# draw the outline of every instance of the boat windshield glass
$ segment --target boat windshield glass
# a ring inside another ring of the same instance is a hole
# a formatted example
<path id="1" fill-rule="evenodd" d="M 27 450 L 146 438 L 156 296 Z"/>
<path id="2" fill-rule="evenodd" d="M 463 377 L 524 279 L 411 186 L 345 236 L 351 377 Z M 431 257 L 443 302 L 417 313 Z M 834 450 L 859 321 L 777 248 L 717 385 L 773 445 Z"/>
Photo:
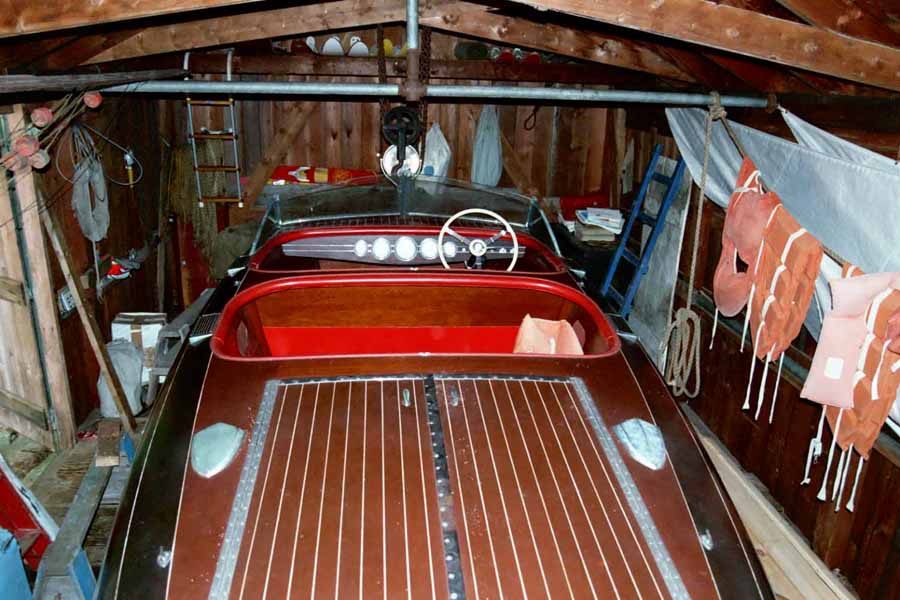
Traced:
<path id="1" fill-rule="evenodd" d="M 305 187 L 291 185 L 269 193 L 267 215 L 256 241 L 257 248 L 277 231 L 310 222 L 339 219 L 356 219 L 400 216 L 445 219 L 465 209 L 478 208 L 490 210 L 502 216 L 517 228 L 526 229 L 537 223 L 542 229 L 546 222 L 536 201 L 515 192 L 447 179 L 420 176 L 405 182 L 396 179 L 396 184 L 384 177 L 369 177 L 326 186 Z M 474 224 L 481 220 L 492 226 L 497 222 L 489 217 L 475 215 L 464 219 Z"/>

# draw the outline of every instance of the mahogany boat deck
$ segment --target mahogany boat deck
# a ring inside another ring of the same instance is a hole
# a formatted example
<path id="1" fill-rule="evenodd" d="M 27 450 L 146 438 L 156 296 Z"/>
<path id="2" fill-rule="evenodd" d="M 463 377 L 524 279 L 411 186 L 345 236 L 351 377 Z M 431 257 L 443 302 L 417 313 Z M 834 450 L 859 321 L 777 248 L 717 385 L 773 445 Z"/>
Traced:
<path id="1" fill-rule="evenodd" d="M 211 598 L 361 597 L 372 598 L 627 598 L 688 597 L 687 590 L 606 425 L 577 378 L 478 378 L 418 377 L 353 378 L 270 382 L 259 410 L 212 583 Z"/>

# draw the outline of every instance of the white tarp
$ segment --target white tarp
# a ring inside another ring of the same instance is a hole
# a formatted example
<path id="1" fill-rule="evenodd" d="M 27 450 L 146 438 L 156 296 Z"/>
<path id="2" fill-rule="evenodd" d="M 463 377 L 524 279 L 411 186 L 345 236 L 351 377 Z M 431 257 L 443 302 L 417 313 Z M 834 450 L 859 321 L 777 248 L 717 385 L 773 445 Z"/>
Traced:
<path id="1" fill-rule="evenodd" d="M 900 219 L 900 169 L 895 162 L 823 131 L 783 110 L 784 118 L 800 143 L 794 143 L 730 121 L 730 125 L 761 173 L 764 184 L 777 193 L 785 206 L 803 227 L 815 236 L 829 249 L 868 272 L 900 271 L 900 244 L 896 244 Z M 721 122 L 715 122 L 711 141 L 707 196 L 722 207 L 727 206 L 742 159 Z M 666 109 L 667 118 L 680 151 L 695 181 L 699 186 L 705 139 L 706 111 L 699 109 Z M 815 315 L 831 308 L 826 278 L 835 277 L 835 263 L 829 259 L 824 261 L 816 298 L 807 326 L 814 335 L 818 336 L 819 322 Z M 900 402 L 896 402 L 891 417 L 900 423 Z"/>
<path id="2" fill-rule="evenodd" d="M 777 193 L 786 207 L 802 226 L 819 239 L 826 247 L 870 273 L 900 270 L 900 244 L 896 244 L 900 210 L 900 170 L 890 174 L 883 166 L 875 167 L 824 153 L 730 121 L 733 130 L 760 171 L 765 185 Z M 707 196 L 722 207 L 727 205 L 742 159 L 720 121 L 713 126 Z M 705 137 L 705 111 L 701 109 L 666 109 L 668 120 L 679 148 L 695 181 L 699 183 Z M 824 149 L 826 141 L 817 146 Z"/>
<path id="3" fill-rule="evenodd" d="M 687 213 L 690 180 L 686 173 L 682 177 L 680 187 L 666 215 L 666 224 L 658 237 L 648 265 L 648 269 L 635 295 L 628 321 L 631 328 L 641 341 L 645 350 L 662 373 L 665 366 L 665 352 L 659 351 L 662 338 L 671 320 L 677 275 Z M 653 215 L 657 215 L 668 186 L 652 181 L 648 189 L 644 204 L 644 211 Z M 660 156 L 656 172 L 671 177 L 677 165 L 677 161 Z M 642 252 L 652 230 L 651 226 L 642 225 Z"/>

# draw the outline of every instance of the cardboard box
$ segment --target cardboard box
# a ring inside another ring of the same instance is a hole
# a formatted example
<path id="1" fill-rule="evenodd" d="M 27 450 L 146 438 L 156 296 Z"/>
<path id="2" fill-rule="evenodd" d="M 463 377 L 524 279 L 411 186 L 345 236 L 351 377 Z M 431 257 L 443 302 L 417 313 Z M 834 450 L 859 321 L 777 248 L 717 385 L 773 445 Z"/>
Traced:
<path id="1" fill-rule="evenodd" d="M 140 312 L 142 313 L 120 313 L 114 319 L 111 326 L 112 339 L 124 339 L 129 340 L 142 350 L 144 362 L 141 378 L 142 384 L 149 384 L 149 369 L 154 365 L 157 342 L 160 330 L 166 323 L 166 315 L 162 313 Z"/>

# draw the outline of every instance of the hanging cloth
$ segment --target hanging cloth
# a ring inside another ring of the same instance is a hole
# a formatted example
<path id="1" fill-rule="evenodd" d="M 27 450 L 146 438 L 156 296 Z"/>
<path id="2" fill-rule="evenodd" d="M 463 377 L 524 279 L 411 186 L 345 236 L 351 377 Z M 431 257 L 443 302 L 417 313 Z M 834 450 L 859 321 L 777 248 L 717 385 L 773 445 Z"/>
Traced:
<path id="1" fill-rule="evenodd" d="M 105 239 L 110 219 L 109 215 L 108 196 L 104 171 L 102 165 L 96 156 L 88 156 L 76 164 L 73 181 L 72 206 L 83 234 L 92 242 L 98 242 Z"/>
<path id="2" fill-rule="evenodd" d="M 498 110 L 496 106 L 488 105 L 483 107 L 478 120 L 472 156 L 471 171 L 471 181 L 476 184 L 493 187 L 499 183 L 503 169 L 503 163 Z"/>

